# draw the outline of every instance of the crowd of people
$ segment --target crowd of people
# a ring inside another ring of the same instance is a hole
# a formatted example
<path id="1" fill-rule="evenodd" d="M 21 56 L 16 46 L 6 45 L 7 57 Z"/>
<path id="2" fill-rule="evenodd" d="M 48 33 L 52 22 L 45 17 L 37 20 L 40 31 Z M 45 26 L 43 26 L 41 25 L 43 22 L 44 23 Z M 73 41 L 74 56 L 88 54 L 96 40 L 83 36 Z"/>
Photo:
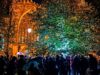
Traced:
<path id="1" fill-rule="evenodd" d="M 79 55 L 75 55 L 73 56 L 69 55 L 65 57 L 62 55 L 51 56 L 49 55 L 45 57 L 40 56 L 40 55 L 36 57 L 29 57 L 21 55 L 20 55 L 17 57 L 14 56 L 9 58 L 2 56 L 0 56 L 0 75 L 100 75 L 99 71 L 100 71 L 99 67 L 98 69 L 99 64 L 94 56 L 90 54 L 89 56 L 85 56 L 81 55 L 77 54 Z"/>

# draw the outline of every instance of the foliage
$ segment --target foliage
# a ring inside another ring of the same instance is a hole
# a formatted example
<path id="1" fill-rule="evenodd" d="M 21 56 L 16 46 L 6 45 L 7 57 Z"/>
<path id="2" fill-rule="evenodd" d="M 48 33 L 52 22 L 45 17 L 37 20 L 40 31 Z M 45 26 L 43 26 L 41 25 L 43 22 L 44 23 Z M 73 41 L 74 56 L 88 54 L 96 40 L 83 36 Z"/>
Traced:
<path id="1" fill-rule="evenodd" d="M 0 18 L 2 16 L 8 16 L 10 11 L 10 6 L 12 2 L 12 0 L 0 0 L 0 16 L 1 14 Z"/>
<path id="2" fill-rule="evenodd" d="M 0 32 L 1 30 L 0 34 L 4 35 L 3 36 L 4 42 L 4 51 L 7 56 L 8 56 L 8 54 L 11 49 L 9 48 L 10 44 L 14 43 L 14 38 L 13 40 L 15 33 L 15 26 L 11 21 L 11 17 L 9 18 L 2 18 L 1 22 L 0 20 L 1 26 Z"/>
<path id="3" fill-rule="evenodd" d="M 38 32 L 40 36 L 39 37 L 39 42 L 43 42 L 41 43 L 49 49 L 48 50 L 53 52 L 54 51 L 59 51 L 63 52 L 63 51 L 67 52 L 69 51 L 71 53 L 75 53 L 79 52 L 82 53 L 86 53 L 87 51 L 92 49 L 93 34 L 92 32 L 94 24 L 95 19 L 92 17 L 95 17 L 90 15 L 93 15 L 94 10 L 91 6 L 87 6 L 89 5 L 82 7 L 84 8 L 80 10 L 79 9 L 77 14 L 76 11 L 78 10 L 74 9 L 74 12 L 70 5 L 72 3 L 66 3 L 65 1 L 61 0 L 56 0 L 58 1 L 54 0 L 54 1 L 49 0 L 49 1 L 43 3 L 46 3 L 42 6 L 47 10 L 42 12 L 47 16 L 43 17 L 44 15 L 41 13 L 37 13 L 40 14 L 40 15 L 41 16 L 37 17 L 37 21 L 41 21 L 41 24 L 39 24 L 40 28 L 37 32 Z M 38 44 L 39 46 L 40 44 L 40 43 Z M 87 10 L 84 9 L 89 9 Z M 90 13 L 87 13 L 88 12 Z"/>
<path id="4" fill-rule="evenodd" d="M 85 0 L 88 4 L 93 6 L 95 8 L 95 12 L 97 12 L 97 14 L 95 14 L 96 19 L 97 18 L 100 18 L 100 10 L 99 12 L 100 8 L 100 0 Z"/>

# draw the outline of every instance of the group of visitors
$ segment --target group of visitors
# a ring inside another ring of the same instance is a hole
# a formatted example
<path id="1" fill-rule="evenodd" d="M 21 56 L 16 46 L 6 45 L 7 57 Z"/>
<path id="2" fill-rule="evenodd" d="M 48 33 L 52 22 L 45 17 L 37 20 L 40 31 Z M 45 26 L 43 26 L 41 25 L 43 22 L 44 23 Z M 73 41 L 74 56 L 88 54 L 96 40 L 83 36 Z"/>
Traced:
<path id="1" fill-rule="evenodd" d="M 29 57 L 21 55 L 17 57 L 12 57 L 8 58 L 3 56 L 0 56 L 0 75 L 99 75 L 99 69 L 97 68 L 99 64 L 94 56 L 90 54 L 89 56 L 85 56 L 81 55 L 78 54 L 78 55 L 71 56 L 69 55 L 65 57 L 62 56 L 64 55 L 49 56 L 49 55 L 45 57 L 40 56 L 34 57 Z"/>

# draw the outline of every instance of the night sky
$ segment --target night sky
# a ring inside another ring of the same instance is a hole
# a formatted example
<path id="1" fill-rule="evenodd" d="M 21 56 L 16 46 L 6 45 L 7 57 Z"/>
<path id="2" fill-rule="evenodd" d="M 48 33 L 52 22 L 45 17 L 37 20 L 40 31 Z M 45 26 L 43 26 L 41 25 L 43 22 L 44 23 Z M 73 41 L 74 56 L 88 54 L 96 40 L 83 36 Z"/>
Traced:
<path id="1" fill-rule="evenodd" d="M 42 0 L 33 0 L 33 2 L 35 2 L 39 4 L 43 3 L 42 2 Z"/>

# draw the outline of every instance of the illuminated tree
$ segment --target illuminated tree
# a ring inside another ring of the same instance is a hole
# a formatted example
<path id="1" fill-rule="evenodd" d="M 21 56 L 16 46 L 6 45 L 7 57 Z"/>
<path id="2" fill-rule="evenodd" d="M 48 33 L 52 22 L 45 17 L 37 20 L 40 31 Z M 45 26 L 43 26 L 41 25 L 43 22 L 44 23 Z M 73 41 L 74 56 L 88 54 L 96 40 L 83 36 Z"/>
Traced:
<path id="1" fill-rule="evenodd" d="M 44 5 L 44 6 L 46 10 L 45 15 L 46 13 L 46 18 L 45 16 L 42 20 L 41 18 L 42 24 L 39 26 L 41 26 L 40 30 L 38 32 L 40 33 L 40 37 L 39 41 L 41 41 L 43 45 L 45 45 L 48 49 L 52 51 L 57 50 L 62 50 L 60 49 L 65 50 L 65 47 L 67 49 L 65 44 L 65 42 L 66 44 L 68 39 L 63 37 L 65 37 L 65 33 L 63 29 L 64 28 L 65 20 L 63 20 L 67 17 L 64 15 L 68 15 L 64 13 L 68 12 L 64 10 L 66 9 L 61 9 L 63 8 L 62 4 L 60 7 L 59 5 L 59 1 L 56 2 L 56 3 L 52 1 L 48 2 L 46 2 L 48 3 Z M 63 45 L 63 49 L 61 48 Z M 44 16 L 43 14 L 42 16 Z"/>
<path id="2" fill-rule="evenodd" d="M 95 8 L 94 15 L 94 17 L 93 17 L 95 20 L 94 26 L 92 27 L 93 35 L 94 33 L 93 39 L 94 37 L 93 42 L 93 49 L 96 50 L 100 50 L 100 34 L 99 36 L 100 32 L 100 24 L 99 26 L 100 22 L 100 10 L 99 12 L 100 8 L 99 4 L 100 6 L 100 1 L 96 0 L 91 0 L 93 1 L 89 0 L 86 0 L 86 2 L 90 5 Z"/>
<path id="3" fill-rule="evenodd" d="M 11 0 L 5 1 L 7 0 L 1 0 L 0 4 L 1 2 L 0 6 L 2 7 L 0 7 L 1 11 L 2 15 L 1 13 L 0 19 L 1 17 L 0 22 L 0 34 L 3 35 L 4 43 L 4 48 L 5 46 L 4 51 L 5 53 L 8 57 L 10 48 L 9 46 L 12 45 L 10 44 L 14 42 L 13 38 L 15 33 L 15 26 L 13 21 L 12 23 L 12 12 L 10 11 L 11 5 Z"/>
<path id="4" fill-rule="evenodd" d="M 10 49 L 9 45 L 10 46 L 13 42 L 14 44 L 14 40 L 13 37 L 14 39 L 15 29 L 15 25 L 11 23 L 10 19 L 11 20 L 10 18 L 4 18 L 1 23 L 1 27 L 0 32 L 1 30 L 0 34 L 3 36 L 4 42 L 4 51 L 8 57 L 8 53 Z"/>
<path id="5" fill-rule="evenodd" d="M 95 12 L 97 12 L 97 14 L 95 14 L 95 18 L 96 17 L 100 18 L 100 10 L 99 12 L 100 8 L 100 1 L 98 0 L 85 0 L 88 4 L 93 6 L 95 8 Z"/>
<path id="6" fill-rule="evenodd" d="M 44 46 L 46 46 L 48 50 L 53 51 L 62 51 L 74 53 L 80 52 L 81 53 L 86 53 L 87 51 L 92 49 L 93 41 L 93 28 L 95 19 L 92 17 L 94 17 L 94 8 L 90 5 L 85 4 L 82 2 L 84 4 L 80 4 L 80 6 L 77 5 L 79 5 L 78 2 L 67 1 L 59 0 L 50 0 L 46 2 L 44 2 L 44 8 L 47 10 L 45 11 L 46 17 L 42 17 L 45 16 L 41 13 L 38 13 L 39 17 L 37 17 L 37 20 L 41 22 L 42 23 L 38 25 L 40 25 L 40 29 L 38 30 L 39 36 L 40 34 L 39 38 L 39 42 L 42 42 L 37 45 L 42 44 Z M 91 16 L 92 14 L 93 16 Z M 73 6 L 75 7 L 72 7 Z"/>
<path id="7" fill-rule="evenodd" d="M 72 47 L 72 50 L 71 51 L 75 53 L 76 50 L 76 54 L 78 52 L 86 53 L 84 52 L 95 49 L 92 47 L 97 46 L 97 44 L 93 42 L 95 37 L 95 35 L 93 31 L 94 31 L 94 29 L 96 21 L 95 15 L 98 13 L 95 12 L 95 8 L 93 6 L 89 5 L 85 2 L 83 1 L 85 0 L 83 0 L 82 4 L 78 5 L 80 4 L 76 4 L 78 3 L 75 4 L 80 6 L 77 6 L 74 10 L 74 15 L 72 14 L 67 21 L 67 28 L 66 26 L 67 33 L 67 37 L 68 35 L 71 39 L 71 35 L 72 37 L 71 41 L 69 45 L 71 45 L 70 48 Z"/>

